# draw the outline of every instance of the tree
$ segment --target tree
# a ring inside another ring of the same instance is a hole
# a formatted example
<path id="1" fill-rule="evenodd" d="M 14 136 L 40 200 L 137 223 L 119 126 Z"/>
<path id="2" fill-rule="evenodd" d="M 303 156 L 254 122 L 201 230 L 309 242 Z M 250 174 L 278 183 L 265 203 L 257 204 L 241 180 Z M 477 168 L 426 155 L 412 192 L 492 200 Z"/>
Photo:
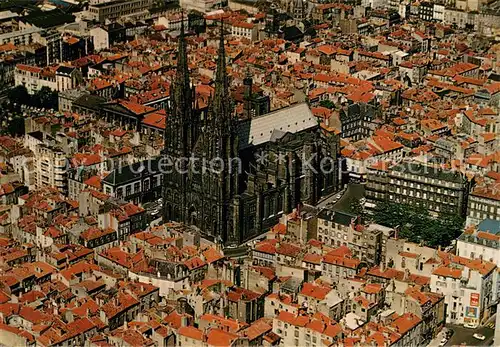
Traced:
<path id="1" fill-rule="evenodd" d="M 255 5 L 260 12 L 266 12 L 268 9 L 270 5 L 267 0 L 257 0 L 256 4 Z"/>
<path id="2" fill-rule="evenodd" d="M 9 122 L 7 127 L 7 131 L 10 135 L 15 136 L 21 136 L 25 134 L 25 122 L 23 117 L 15 117 L 10 121 Z"/>
<path id="3" fill-rule="evenodd" d="M 350 197 L 349 201 L 348 202 L 348 206 L 349 212 L 355 215 L 360 217 L 362 221 L 365 221 L 366 217 L 366 215 L 364 207 L 358 199 L 354 197 Z"/>
<path id="4" fill-rule="evenodd" d="M 330 109 L 334 109 L 335 108 L 335 104 L 330 100 L 323 100 L 319 102 L 320 106 Z"/>
<path id="5" fill-rule="evenodd" d="M 9 90 L 7 94 L 9 99 L 11 103 L 15 103 L 19 105 L 22 104 L 29 104 L 31 98 L 27 90 L 23 85 L 19 85 Z"/>
<path id="6" fill-rule="evenodd" d="M 454 214 L 441 214 L 436 218 L 430 216 L 428 210 L 420 206 L 412 206 L 388 202 L 384 202 L 378 204 L 373 216 L 373 218 L 377 223 L 394 228 L 399 226 L 399 236 L 407 239 L 412 242 L 423 243 L 430 247 L 447 246 L 461 234 L 464 224 L 464 219 L 458 215 Z"/>
<path id="7" fill-rule="evenodd" d="M 38 91 L 34 94 L 32 98 L 31 105 L 37 107 L 41 108 L 56 109 L 58 108 L 58 95 L 56 91 L 53 91 L 49 88 L 44 86 Z"/>

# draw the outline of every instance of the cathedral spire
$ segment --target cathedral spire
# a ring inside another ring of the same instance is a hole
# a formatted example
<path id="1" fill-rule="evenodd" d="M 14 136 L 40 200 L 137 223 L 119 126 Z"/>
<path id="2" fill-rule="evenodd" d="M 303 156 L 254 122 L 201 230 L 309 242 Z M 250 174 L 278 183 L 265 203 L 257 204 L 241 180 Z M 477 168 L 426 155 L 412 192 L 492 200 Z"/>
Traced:
<path id="1" fill-rule="evenodd" d="M 220 35 L 220 39 L 218 53 L 217 68 L 215 80 L 215 91 L 212 106 L 212 116 L 220 135 L 230 130 L 230 126 L 229 122 L 231 113 L 229 99 L 229 91 L 228 78 L 226 68 L 226 58 L 224 42 L 224 27 L 223 20 L 221 20 Z"/>
<path id="2" fill-rule="evenodd" d="M 182 12 L 181 23 L 180 34 L 178 38 L 178 47 L 177 64 L 176 79 L 176 83 L 180 85 L 185 89 L 189 88 L 189 73 L 188 68 L 187 47 L 185 37 L 184 16 Z"/>

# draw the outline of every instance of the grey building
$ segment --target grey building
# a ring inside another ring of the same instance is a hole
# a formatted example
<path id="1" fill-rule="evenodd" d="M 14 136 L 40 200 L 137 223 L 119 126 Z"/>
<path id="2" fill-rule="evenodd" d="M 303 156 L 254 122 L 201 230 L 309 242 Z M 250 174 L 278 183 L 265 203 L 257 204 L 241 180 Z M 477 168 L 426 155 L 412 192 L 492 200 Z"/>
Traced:
<path id="1" fill-rule="evenodd" d="M 402 163 L 389 168 L 372 167 L 368 169 L 367 175 L 366 196 L 368 204 L 375 205 L 381 201 L 388 201 L 407 205 L 424 207 L 434 214 L 449 213 L 465 216 L 470 183 L 462 172 L 442 168 L 435 165 L 406 161 Z"/>

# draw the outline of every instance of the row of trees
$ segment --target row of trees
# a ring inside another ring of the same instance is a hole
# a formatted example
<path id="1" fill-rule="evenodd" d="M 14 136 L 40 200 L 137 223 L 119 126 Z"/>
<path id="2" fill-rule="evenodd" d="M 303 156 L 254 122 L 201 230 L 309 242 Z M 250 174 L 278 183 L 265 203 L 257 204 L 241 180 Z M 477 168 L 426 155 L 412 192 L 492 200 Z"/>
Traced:
<path id="1" fill-rule="evenodd" d="M 47 87 L 43 87 L 33 95 L 30 95 L 25 87 L 21 85 L 13 88 L 8 91 L 8 96 L 9 100 L 12 104 L 21 105 L 25 105 L 39 108 L 54 109 L 58 109 L 58 95 L 57 91 L 53 91 Z"/>
<path id="2" fill-rule="evenodd" d="M 379 224 L 398 229 L 398 237 L 405 238 L 412 242 L 420 243 L 421 242 L 430 247 L 447 246 L 462 233 L 465 220 L 456 214 L 441 214 L 436 218 L 432 217 L 426 208 L 388 202 L 378 203 L 372 219 Z"/>
<path id="3" fill-rule="evenodd" d="M 47 87 L 43 87 L 33 95 L 30 95 L 24 86 L 17 86 L 4 92 L 7 97 L 0 105 L 0 133 L 15 136 L 23 136 L 25 131 L 23 111 L 20 105 L 24 105 L 32 107 L 50 109 L 58 109 L 58 94 Z"/>

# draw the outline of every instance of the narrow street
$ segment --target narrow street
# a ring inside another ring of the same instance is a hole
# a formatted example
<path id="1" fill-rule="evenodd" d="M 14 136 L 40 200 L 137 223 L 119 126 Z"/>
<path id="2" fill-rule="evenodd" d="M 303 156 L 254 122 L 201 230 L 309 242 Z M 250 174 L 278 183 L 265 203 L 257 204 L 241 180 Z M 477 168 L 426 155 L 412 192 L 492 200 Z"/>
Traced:
<path id="1" fill-rule="evenodd" d="M 333 209 L 345 212 L 349 212 L 351 202 L 354 200 L 352 199 L 359 200 L 364 197 L 365 185 L 363 184 L 352 183 L 348 185 L 347 189 L 340 199 L 333 205 Z"/>
<path id="2" fill-rule="evenodd" d="M 481 327 L 477 329 L 472 329 L 464 328 L 463 326 L 447 325 L 447 328 L 451 329 L 455 332 L 446 345 L 447 346 L 453 346 L 460 345 L 463 343 L 467 346 L 488 346 L 492 344 L 494 335 L 494 329 L 487 327 Z M 483 342 L 473 337 L 475 333 L 483 334 L 486 338 Z"/>

